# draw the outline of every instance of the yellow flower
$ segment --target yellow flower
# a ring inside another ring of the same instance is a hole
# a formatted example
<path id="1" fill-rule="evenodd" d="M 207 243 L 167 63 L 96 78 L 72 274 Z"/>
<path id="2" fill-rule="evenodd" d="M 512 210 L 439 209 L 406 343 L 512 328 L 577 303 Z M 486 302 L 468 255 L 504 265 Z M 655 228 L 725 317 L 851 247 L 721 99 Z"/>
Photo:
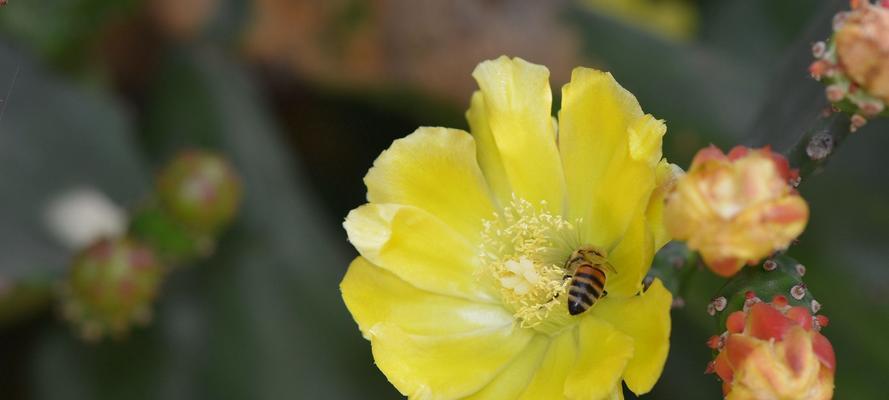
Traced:
<path id="1" fill-rule="evenodd" d="M 467 117 L 473 134 L 447 128 L 420 128 L 383 152 L 365 178 L 369 203 L 350 212 L 344 224 L 350 241 L 359 252 L 341 283 L 342 296 L 365 338 L 370 341 L 377 366 L 401 393 L 415 399 L 607 399 L 622 398 L 622 380 L 637 395 L 650 391 L 662 371 L 669 345 L 671 295 L 658 280 L 644 291 L 641 283 L 655 253 L 668 239 L 661 225 L 662 185 L 670 180 L 672 167 L 660 158 L 664 123 L 643 113 L 636 99 L 607 73 L 585 68 L 574 69 L 571 83 L 564 87 L 558 122 L 552 118 L 548 69 L 519 59 L 502 58 L 481 63 L 473 73 L 481 89 L 473 95 Z M 570 255 L 583 246 L 592 246 L 606 255 L 598 261 L 607 265 L 606 295 L 585 313 L 574 316 L 568 314 L 564 265 Z"/>
<path id="2" fill-rule="evenodd" d="M 699 251 L 705 263 L 716 273 L 722 276 L 731 276 L 743 267 L 745 263 L 755 263 L 777 250 L 785 249 L 805 228 L 808 217 L 808 205 L 788 183 L 796 173 L 790 170 L 785 159 L 767 149 L 749 149 L 738 146 L 727 155 L 713 146 L 698 151 L 687 174 L 679 179 L 668 195 L 664 215 L 665 225 L 674 238 L 687 241 L 688 248 Z"/>

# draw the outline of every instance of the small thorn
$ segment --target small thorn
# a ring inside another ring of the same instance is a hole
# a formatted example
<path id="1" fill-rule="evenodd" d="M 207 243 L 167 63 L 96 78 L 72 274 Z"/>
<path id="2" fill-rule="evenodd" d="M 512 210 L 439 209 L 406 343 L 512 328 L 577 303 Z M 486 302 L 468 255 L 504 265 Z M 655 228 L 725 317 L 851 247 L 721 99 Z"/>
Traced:
<path id="1" fill-rule="evenodd" d="M 804 298 L 806 294 L 807 289 L 805 285 L 806 284 L 797 284 L 791 288 L 790 293 L 793 298 L 797 300 L 800 300 Z"/>
<path id="2" fill-rule="evenodd" d="M 813 299 L 811 302 L 811 311 L 816 314 L 821 310 L 822 306 L 817 300 Z"/>
<path id="3" fill-rule="evenodd" d="M 773 271 L 778 268 L 777 267 L 777 263 L 773 260 L 769 259 L 770 260 L 766 260 L 763 264 L 763 269 L 766 271 Z"/>
<path id="4" fill-rule="evenodd" d="M 880 113 L 885 109 L 885 104 L 881 101 L 865 101 L 858 105 L 860 109 L 864 115 L 871 117 L 875 116 Z"/>
<path id="5" fill-rule="evenodd" d="M 826 43 L 823 41 L 819 41 L 812 44 L 812 52 L 814 57 L 819 59 L 823 57 L 825 53 L 826 49 Z"/>
<path id="6" fill-rule="evenodd" d="M 845 97 L 847 93 L 847 89 L 839 84 L 833 84 L 825 87 L 825 92 L 826 96 L 830 102 L 835 103 L 842 101 Z"/>
<path id="7" fill-rule="evenodd" d="M 863 116 L 859 114 L 855 114 L 851 117 L 851 121 L 850 132 L 855 132 L 862 127 L 867 123 L 867 119 Z"/>

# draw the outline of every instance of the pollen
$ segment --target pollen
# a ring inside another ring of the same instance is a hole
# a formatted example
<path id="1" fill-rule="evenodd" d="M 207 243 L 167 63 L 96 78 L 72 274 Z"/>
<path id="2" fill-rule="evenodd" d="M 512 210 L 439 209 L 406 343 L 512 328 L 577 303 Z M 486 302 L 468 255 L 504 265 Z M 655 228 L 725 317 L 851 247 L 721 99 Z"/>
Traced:
<path id="1" fill-rule="evenodd" d="M 509 204 L 491 218 L 483 221 L 482 242 L 480 255 L 485 267 L 481 269 L 479 279 L 490 279 L 499 290 L 503 303 L 513 311 L 514 316 L 523 328 L 533 328 L 547 332 L 556 331 L 570 321 L 563 299 L 568 282 L 564 265 L 578 239 L 575 227 L 561 216 L 550 213 L 544 202 L 536 205 L 514 196 Z"/>

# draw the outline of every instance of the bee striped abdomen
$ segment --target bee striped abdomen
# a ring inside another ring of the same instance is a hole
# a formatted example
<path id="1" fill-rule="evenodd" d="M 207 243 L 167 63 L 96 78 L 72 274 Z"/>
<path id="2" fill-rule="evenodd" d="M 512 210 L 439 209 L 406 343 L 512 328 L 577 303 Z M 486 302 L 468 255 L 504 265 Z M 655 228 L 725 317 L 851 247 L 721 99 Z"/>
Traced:
<path id="1" fill-rule="evenodd" d="M 580 314 L 592 307 L 599 298 L 603 296 L 606 276 L 601 268 L 588 264 L 583 264 L 578 266 L 572 277 L 571 281 L 568 288 L 568 304 L 569 314 L 574 315 Z"/>

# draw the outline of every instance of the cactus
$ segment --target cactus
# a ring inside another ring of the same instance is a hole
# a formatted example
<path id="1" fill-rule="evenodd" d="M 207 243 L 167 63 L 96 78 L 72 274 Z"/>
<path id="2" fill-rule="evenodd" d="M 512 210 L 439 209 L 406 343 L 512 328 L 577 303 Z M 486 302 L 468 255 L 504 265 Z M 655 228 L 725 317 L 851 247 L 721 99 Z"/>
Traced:
<path id="1" fill-rule="evenodd" d="M 232 220 L 240 203 L 241 191 L 240 180 L 227 160 L 215 153 L 202 150 L 188 150 L 180 153 L 166 166 L 157 179 L 156 188 L 161 205 L 171 216 L 194 234 L 211 236 L 217 233 Z"/>
<path id="2" fill-rule="evenodd" d="M 815 316 L 820 310 L 821 305 L 803 282 L 806 267 L 789 256 L 783 255 L 777 255 L 764 261 L 755 268 L 745 268 L 726 283 L 708 305 L 707 313 L 716 317 L 717 328 L 720 332 L 725 331 L 728 317 L 735 311 L 747 311 L 751 305 L 760 302 L 771 302 L 778 296 L 783 296 L 789 306 L 794 307 L 798 306 L 805 307 Z"/>
<path id="3" fill-rule="evenodd" d="M 145 325 L 150 321 L 152 304 L 157 294 L 165 270 L 155 256 L 152 249 L 130 238 L 99 239 L 75 256 L 67 277 L 63 282 L 60 289 L 62 315 L 78 327 L 83 338 L 93 342 L 107 335 L 119 337 L 127 333 L 133 324 Z"/>

